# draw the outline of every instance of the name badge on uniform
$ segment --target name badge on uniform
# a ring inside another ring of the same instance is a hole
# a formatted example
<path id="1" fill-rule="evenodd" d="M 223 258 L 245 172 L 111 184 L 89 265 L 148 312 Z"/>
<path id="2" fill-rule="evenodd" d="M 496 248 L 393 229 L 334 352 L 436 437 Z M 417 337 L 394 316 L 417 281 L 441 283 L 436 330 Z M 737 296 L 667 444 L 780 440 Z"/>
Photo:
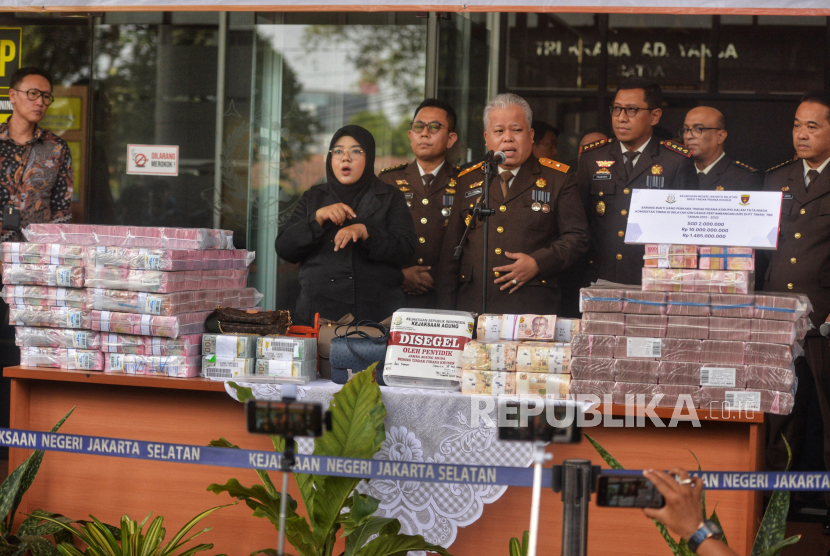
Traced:
<path id="1" fill-rule="evenodd" d="M 783 199 L 786 200 L 790 200 L 794 198 L 792 193 L 784 193 L 783 195 Z"/>
<path id="2" fill-rule="evenodd" d="M 465 198 L 468 198 L 476 195 L 480 195 L 482 193 L 482 189 L 483 188 L 480 187 L 473 189 L 465 193 Z"/>
<path id="3" fill-rule="evenodd" d="M 414 194 L 410 192 L 411 193 L 404 193 L 405 200 L 406 199 L 412 199 L 414 196 Z"/>

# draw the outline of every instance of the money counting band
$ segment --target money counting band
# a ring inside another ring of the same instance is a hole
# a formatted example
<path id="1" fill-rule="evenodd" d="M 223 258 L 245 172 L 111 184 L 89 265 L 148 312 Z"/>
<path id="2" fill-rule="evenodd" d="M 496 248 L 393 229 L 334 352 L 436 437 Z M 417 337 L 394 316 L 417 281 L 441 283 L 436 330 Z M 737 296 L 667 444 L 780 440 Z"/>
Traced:
<path id="1" fill-rule="evenodd" d="M 670 306 L 709 307 L 720 310 L 753 307 L 759 310 L 787 313 L 794 313 L 798 311 L 792 309 L 761 306 L 751 303 L 716 305 L 709 303 L 700 303 L 675 301 L 669 300 L 665 302 L 656 302 L 630 298 L 626 297 L 592 297 L 588 299 L 593 302 L 624 302 L 634 304 L 653 306 Z"/>
<path id="2" fill-rule="evenodd" d="M 276 452 L 225 448 L 80 435 L 0 428 L 0 446 L 168 462 L 250 469 L 279 470 L 281 454 Z M 358 478 L 443 483 L 479 484 L 531 487 L 533 482 L 533 468 L 482 466 L 394 461 L 307 455 L 297 454 L 293 472 Z M 700 476 L 706 490 L 757 490 L 830 491 L 830 472 L 719 472 L 690 472 L 690 476 Z M 542 476 L 542 487 L 551 489 L 553 482 L 553 468 L 544 468 Z M 603 470 L 603 474 L 642 474 L 642 470 Z"/>

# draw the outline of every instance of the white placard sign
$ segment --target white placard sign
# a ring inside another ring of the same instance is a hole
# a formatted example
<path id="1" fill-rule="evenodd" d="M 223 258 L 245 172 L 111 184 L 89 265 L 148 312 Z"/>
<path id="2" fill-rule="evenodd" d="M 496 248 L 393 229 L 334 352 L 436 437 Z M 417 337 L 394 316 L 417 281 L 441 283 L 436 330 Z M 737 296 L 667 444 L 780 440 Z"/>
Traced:
<path id="1" fill-rule="evenodd" d="M 170 176 L 177 176 L 179 169 L 179 146 L 149 145 L 137 145 L 129 144 L 127 155 L 127 174 Z"/>
<path id="2" fill-rule="evenodd" d="M 625 238 L 625 243 L 648 244 L 692 244 L 699 245 L 749 247 L 760 249 L 777 249 L 778 232 L 783 194 L 779 192 L 745 192 L 645 189 L 633 189 Z"/>

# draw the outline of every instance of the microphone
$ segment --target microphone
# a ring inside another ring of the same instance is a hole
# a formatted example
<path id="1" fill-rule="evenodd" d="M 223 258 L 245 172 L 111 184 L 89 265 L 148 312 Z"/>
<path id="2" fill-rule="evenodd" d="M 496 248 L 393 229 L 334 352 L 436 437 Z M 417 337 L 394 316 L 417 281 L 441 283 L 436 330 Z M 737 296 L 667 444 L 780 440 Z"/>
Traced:
<path id="1" fill-rule="evenodd" d="M 490 149 L 485 156 L 485 161 L 489 162 L 493 162 L 497 164 L 502 164 L 506 161 L 506 157 L 505 153 L 501 151 L 495 152 Z"/>
<path id="2" fill-rule="evenodd" d="M 825 337 L 830 337 L 830 322 L 825 322 L 820 325 L 820 326 L 819 330 L 821 335 Z"/>

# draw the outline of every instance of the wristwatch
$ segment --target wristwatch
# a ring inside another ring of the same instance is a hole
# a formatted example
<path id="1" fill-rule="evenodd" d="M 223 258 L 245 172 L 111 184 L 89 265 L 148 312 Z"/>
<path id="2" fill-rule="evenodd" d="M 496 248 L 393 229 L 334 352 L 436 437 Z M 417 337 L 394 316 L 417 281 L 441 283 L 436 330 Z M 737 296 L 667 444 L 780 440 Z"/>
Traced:
<path id="1" fill-rule="evenodd" d="M 702 522 L 700 526 L 690 538 L 687 544 L 690 550 L 695 553 L 701 544 L 708 538 L 714 538 L 720 540 L 723 535 L 723 530 L 715 522 L 708 520 Z"/>

